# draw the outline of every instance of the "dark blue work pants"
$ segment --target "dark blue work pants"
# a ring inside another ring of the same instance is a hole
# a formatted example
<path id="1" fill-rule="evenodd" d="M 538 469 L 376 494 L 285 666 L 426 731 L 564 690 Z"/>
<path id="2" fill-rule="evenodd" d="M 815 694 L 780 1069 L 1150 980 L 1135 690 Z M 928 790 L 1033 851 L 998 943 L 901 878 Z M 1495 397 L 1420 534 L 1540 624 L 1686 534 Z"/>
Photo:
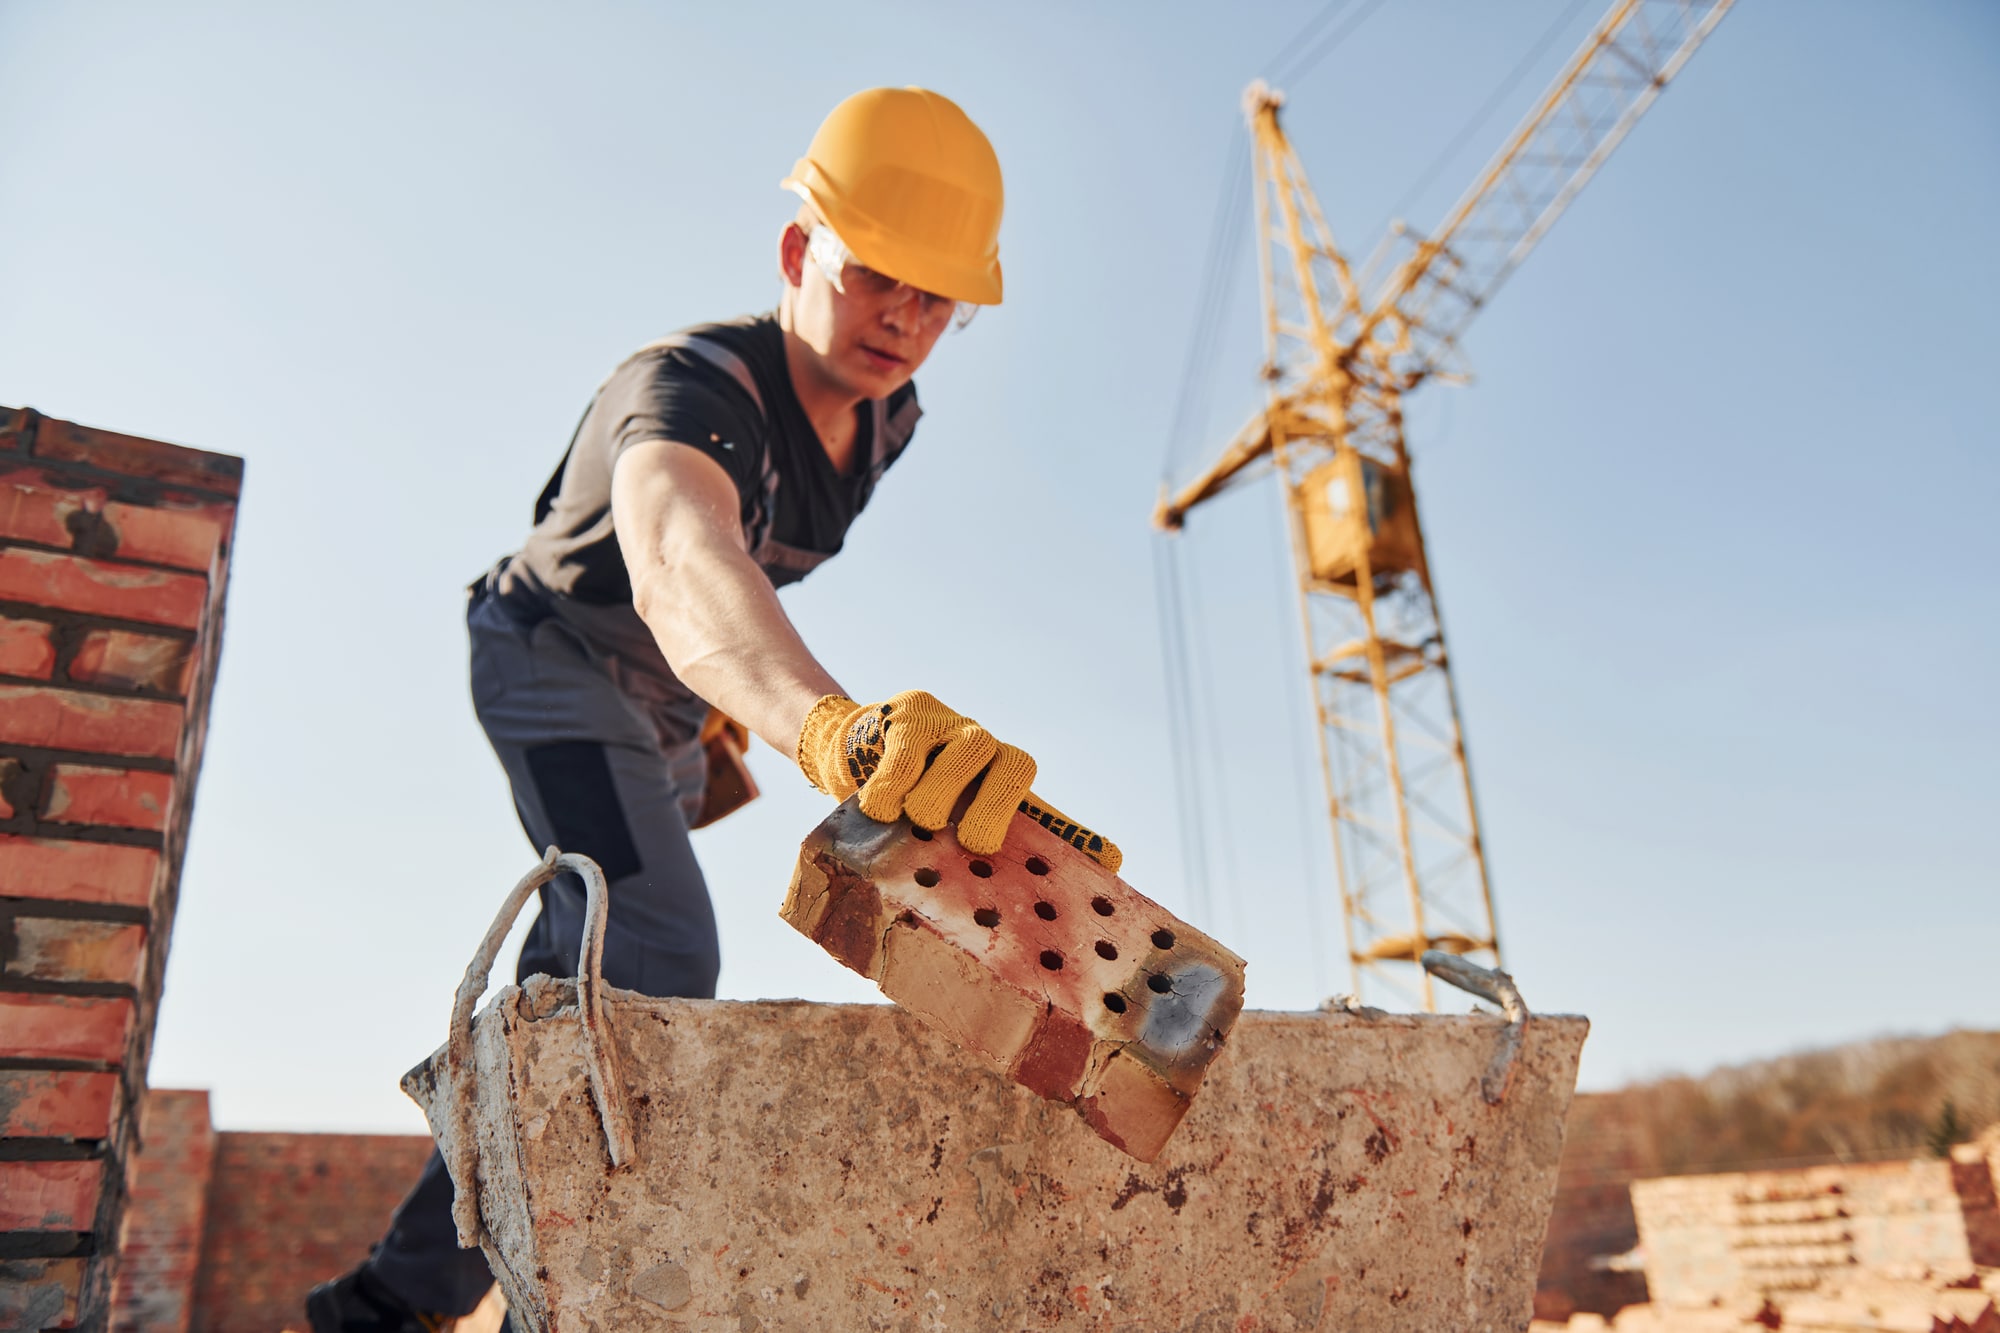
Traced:
<path id="1" fill-rule="evenodd" d="M 700 809 L 705 773 L 698 735 L 703 706 L 622 672 L 555 615 L 526 624 L 483 588 L 476 588 L 467 607 L 474 709 L 511 783 L 517 813 L 537 856 L 551 843 L 597 860 L 610 886 L 602 975 L 614 986 L 654 996 L 713 997 L 719 966 L 719 947 L 711 902 L 689 840 L 689 823 Z M 368 1262 L 377 1278 L 418 1309 L 448 1315 L 469 1314 L 492 1284 L 483 1252 L 459 1249 L 451 1212 L 453 1185 L 436 1151 Z M 579 877 L 565 874 L 541 889 L 541 908 L 518 958 L 517 980 L 539 973 L 568 978 L 577 975 L 586 895 Z"/>

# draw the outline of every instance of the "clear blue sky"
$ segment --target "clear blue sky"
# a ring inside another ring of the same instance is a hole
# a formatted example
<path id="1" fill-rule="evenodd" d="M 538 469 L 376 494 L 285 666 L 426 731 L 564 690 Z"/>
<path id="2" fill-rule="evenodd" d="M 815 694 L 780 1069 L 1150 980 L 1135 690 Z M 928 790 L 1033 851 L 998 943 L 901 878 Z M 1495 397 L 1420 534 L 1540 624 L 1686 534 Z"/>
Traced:
<path id="1" fill-rule="evenodd" d="M 838 98 L 872 83 L 926 83 L 958 99 L 992 134 L 1008 176 L 1007 303 L 944 344 L 919 380 L 929 415 L 839 560 L 787 597 L 805 636 L 856 693 L 930 688 L 1036 754 L 1047 794 L 1119 838 L 1133 885 L 1185 911 L 1147 527 L 1240 95 L 1319 5 L 918 6 L 0 5 L 0 402 L 244 456 L 249 462 L 223 664 L 152 1073 L 159 1085 L 212 1087 L 224 1126 L 416 1130 L 395 1078 L 441 1040 L 452 988 L 496 901 L 532 858 L 465 696 L 460 588 L 521 537 L 532 501 L 595 384 L 633 346 L 676 327 L 773 305 L 781 175 Z M 1883 1032 L 1995 1025 L 1998 559 L 1990 379 L 2000 298 L 2000 10 L 1989 4 L 1743 0 L 1467 338 L 1476 384 L 1424 391 L 1411 430 L 1512 966 L 1531 1004 L 1592 1015 L 1587 1085 Z M 1188 550 L 1200 573 L 1233 748 L 1223 772 L 1232 860 L 1206 924 L 1249 957 L 1253 1004 L 1300 1008 L 1342 988 L 1315 769 L 1299 766 L 1303 691 L 1266 486 L 1200 513 Z M 1408 186 L 1568 1 L 1393 0 L 1290 91 L 1288 123 L 1342 243 L 1365 255 Z M 698 839 L 724 925 L 724 995 L 872 996 L 775 917 L 797 844 L 825 807 L 779 755 L 758 752 L 765 799 Z M 1596 16 L 1594 4 L 1412 209 L 1434 223 Z M 1255 404 L 1257 346 L 1246 249 L 1216 375 L 1216 442 Z"/>

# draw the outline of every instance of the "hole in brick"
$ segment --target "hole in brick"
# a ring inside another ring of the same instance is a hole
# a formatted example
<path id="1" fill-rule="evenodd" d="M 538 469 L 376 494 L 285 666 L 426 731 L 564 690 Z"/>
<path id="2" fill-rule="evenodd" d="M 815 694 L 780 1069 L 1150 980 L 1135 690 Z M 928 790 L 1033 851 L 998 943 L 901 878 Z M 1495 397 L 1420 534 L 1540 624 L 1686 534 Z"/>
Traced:
<path id="1" fill-rule="evenodd" d="M 1108 917 L 1114 913 L 1115 909 L 1113 905 L 1107 898 L 1100 896 L 1092 899 L 1092 908 L 1098 915 Z"/>
<path id="2" fill-rule="evenodd" d="M 990 929 L 995 928 L 1000 924 L 1001 916 L 997 909 L 990 907 L 975 909 L 974 916 L 975 923 L 982 927 Z"/>
<path id="3" fill-rule="evenodd" d="M 928 842 L 934 838 L 934 833 L 917 826 L 912 826 L 911 832 L 913 837 L 918 840 Z"/>
<path id="4" fill-rule="evenodd" d="M 1046 921 L 1055 921 L 1059 914 L 1057 908 L 1052 904 L 1046 901 L 1038 901 L 1035 905 L 1034 911 L 1037 916 Z"/>
<path id="5" fill-rule="evenodd" d="M 940 881 L 941 876 L 935 869 L 924 867 L 915 871 L 914 878 L 919 885 L 928 888 L 937 886 Z"/>
<path id="6" fill-rule="evenodd" d="M 1151 939 L 1154 946 L 1161 950 L 1169 950 L 1175 945 L 1175 938 L 1173 933 L 1165 928 L 1161 928 L 1152 933 Z"/>
<path id="7" fill-rule="evenodd" d="M 1165 994 L 1172 990 L 1172 982 L 1165 974 L 1155 973 L 1148 977 L 1147 986 L 1156 993 Z"/>
<path id="8" fill-rule="evenodd" d="M 1052 971 L 1060 971 L 1064 965 L 1063 955 L 1054 950 L 1045 950 L 1040 955 L 1040 962 L 1043 968 Z"/>
<path id="9" fill-rule="evenodd" d="M 1107 940 L 1099 940 L 1095 946 L 1096 954 L 1107 961 L 1115 961 L 1118 956 L 1118 951 L 1115 945 Z"/>
<path id="10" fill-rule="evenodd" d="M 970 870 L 976 877 L 985 878 L 991 877 L 993 873 L 993 868 L 990 862 L 976 859 L 970 862 Z"/>
<path id="11" fill-rule="evenodd" d="M 1036 856 L 1031 856 L 1025 861 L 1025 866 L 1029 873 L 1039 876 L 1046 876 L 1050 870 L 1049 864 L 1041 858 Z"/>
<path id="12" fill-rule="evenodd" d="M 1115 992 L 1104 994 L 1103 1003 L 1110 1012 L 1122 1014 L 1127 1011 L 1127 1002 L 1123 996 Z"/>

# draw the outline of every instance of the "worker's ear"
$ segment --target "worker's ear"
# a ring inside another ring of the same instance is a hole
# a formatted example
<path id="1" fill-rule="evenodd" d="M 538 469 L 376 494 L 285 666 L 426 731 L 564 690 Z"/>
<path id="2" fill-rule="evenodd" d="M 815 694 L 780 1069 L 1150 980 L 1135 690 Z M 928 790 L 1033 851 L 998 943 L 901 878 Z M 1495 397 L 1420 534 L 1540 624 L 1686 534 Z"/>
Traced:
<path id="1" fill-rule="evenodd" d="M 787 224 L 781 235 L 779 253 L 781 273 L 789 287 L 797 288 L 801 285 L 808 244 L 807 233 L 795 222 Z"/>

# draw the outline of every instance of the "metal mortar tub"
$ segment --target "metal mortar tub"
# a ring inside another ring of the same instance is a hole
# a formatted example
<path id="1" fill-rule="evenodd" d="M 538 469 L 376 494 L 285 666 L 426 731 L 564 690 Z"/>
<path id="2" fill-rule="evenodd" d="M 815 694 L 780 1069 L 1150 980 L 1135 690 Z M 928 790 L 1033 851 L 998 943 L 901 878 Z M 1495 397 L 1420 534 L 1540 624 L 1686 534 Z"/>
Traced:
<path id="1" fill-rule="evenodd" d="M 1401 1015 L 1352 1006 L 1314 1013 L 1244 1012 L 1181 1126 L 1150 1166 L 1117 1151 L 1063 1105 L 1036 1097 L 895 1006 L 653 999 L 604 986 L 596 976 L 605 889 L 594 864 L 553 852 L 511 895 L 466 975 L 448 1044 L 403 1080 L 424 1108 L 457 1185 L 461 1241 L 482 1245 L 518 1321 L 540 1333 L 692 1333 L 1075 1329 L 1125 1333 L 1276 1333 L 1281 1330 L 1524 1330 L 1527 1326 L 1586 1019 L 1528 1014 L 1504 976 L 1431 954 L 1433 969 L 1505 1007 L 1508 1015 Z M 508 924 L 536 887 L 564 869 L 584 874 L 592 903 L 582 978 L 505 987 L 472 1016 Z"/>

